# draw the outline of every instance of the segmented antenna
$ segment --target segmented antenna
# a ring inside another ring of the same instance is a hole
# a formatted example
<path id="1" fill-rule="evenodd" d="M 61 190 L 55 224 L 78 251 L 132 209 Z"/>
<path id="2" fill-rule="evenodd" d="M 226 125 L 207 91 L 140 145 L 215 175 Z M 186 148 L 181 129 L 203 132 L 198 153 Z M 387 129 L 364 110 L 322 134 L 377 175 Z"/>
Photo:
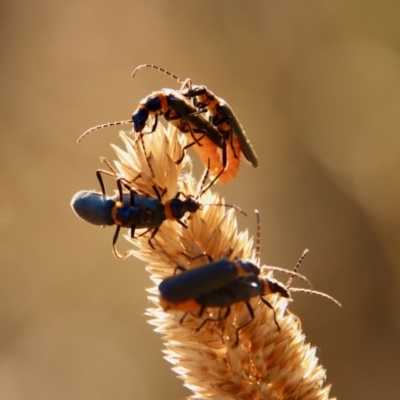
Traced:
<path id="1" fill-rule="evenodd" d="M 260 268 L 262 269 L 271 270 L 284 273 L 286 274 L 290 274 L 297 277 L 307 283 L 308 286 L 312 289 L 313 287 L 311 283 L 307 277 L 296 272 L 283 268 L 275 266 L 269 266 L 265 265 Z"/>
<path id="2" fill-rule="evenodd" d="M 134 122 L 132 121 L 134 120 L 127 120 L 123 121 L 120 121 L 112 122 L 95 126 L 87 130 L 77 139 L 77 143 L 78 143 L 88 134 L 93 131 L 101 129 L 106 128 L 113 126 L 122 125 L 126 125 Z"/>
<path id="3" fill-rule="evenodd" d="M 255 214 L 256 214 L 257 228 L 256 250 L 256 252 L 257 265 L 260 269 L 261 258 L 260 260 L 261 243 L 260 245 L 261 237 L 261 228 L 260 215 L 258 210 L 254 210 Z"/>
<path id="4" fill-rule="evenodd" d="M 219 206 L 228 208 L 232 208 L 239 212 L 243 215 L 247 217 L 247 213 L 244 211 L 239 207 L 235 205 L 220 203 L 201 203 L 201 205 L 214 206 Z"/>
<path id="5" fill-rule="evenodd" d="M 341 307 L 341 303 L 331 296 L 322 292 L 316 291 L 312 289 L 296 288 L 289 288 L 290 285 L 294 277 L 299 275 L 297 272 L 305 257 L 308 253 L 309 251 L 307 248 L 303 253 L 295 267 L 290 277 L 285 285 L 289 293 L 290 292 L 301 292 L 306 293 L 313 294 L 329 299 L 340 307 Z"/>
<path id="6" fill-rule="evenodd" d="M 144 64 L 137 67 L 136 67 L 131 76 L 132 80 L 133 79 L 135 75 L 140 69 L 145 68 L 153 68 L 159 71 L 164 73 L 174 79 L 179 83 L 183 83 L 182 84 L 186 81 L 184 81 L 172 73 L 162 68 L 155 65 L 149 64 Z"/>
<path id="7" fill-rule="evenodd" d="M 306 255 L 308 254 L 309 250 L 307 249 L 305 249 L 298 262 L 295 267 L 293 271 L 293 273 L 296 273 L 301 265 Z M 293 280 L 294 276 L 297 276 L 293 274 L 292 275 L 288 280 L 286 283 L 286 288 L 289 288 L 290 285 Z"/>
<path id="8" fill-rule="evenodd" d="M 288 292 L 301 292 L 306 293 L 313 294 L 326 298 L 330 300 L 336 304 L 340 307 L 342 306 L 340 302 L 339 302 L 334 298 L 333 297 L 322 292 L 317 291 L 308 289 L 300 288 L 290 288 L 289 287 Z"/>

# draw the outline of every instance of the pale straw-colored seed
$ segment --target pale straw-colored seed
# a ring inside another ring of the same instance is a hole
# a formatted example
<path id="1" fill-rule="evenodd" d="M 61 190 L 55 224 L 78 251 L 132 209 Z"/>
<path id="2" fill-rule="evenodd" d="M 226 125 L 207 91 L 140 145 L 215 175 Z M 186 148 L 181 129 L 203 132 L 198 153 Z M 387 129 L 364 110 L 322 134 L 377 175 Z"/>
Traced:
<path id="1" fill-rule="evenodd" d="M 238 345 L 236 328 L 249 320 L 248 308 L 243 304 L 234 305 L 228 318 L 220 321 L 206 323 L 200 331 L 196 332 L 203 319 L 188 314 L 181 324 L 182 312 L 165 312 L 159 307 L 158 285 L 163 278 L 173 275 L 177 264 L 190 269 L 206 263 L 206 259 L 200 258 L 192 262 L 187 256 L 193 257 L 203 253 L 209 254 L 215 260 L 225 257 L 251 260 L 256 263 L 253 247 L 253 238 L 249 238 L 248 231 L 238 231 L 235 210 L 220 206 L 205 206 L 200 210 L 184 219 L 187 229 L 174 221 L 165 221 L 153 241 L 156 251 L 148 243 L 148 235 L 133 239 L 126 237 L 135 246 L 131 253 L 148 264 L 147 268 L 156 286 L 148 290 L 150 299 L 156 307 L 146 310 L 151 319 L 149 323 L 155 326 L 155 331 L 160 332 L 165 342 L 165 358 L 173 365 L 173 369 L 193 393 L 190 399 L 257 399 L 302 400 L 329 399 L 330 385 L 325 384 L 326 372 L 318 363 L 318 359 L 315 355 L 315 348 L 306 343 L 297 317 L 287 311 L 288 301 L 278 295 L 265 296 L 274 308 L 281 330 L 277 330 L 272 311 L 256 297 L 250 302 L 255 314 L 254 320 L 240 331 Z M 166 130 L 159 122 L 156 132 L 143 136 L 147 157 L 144 152 L 141 141 L 121 133 L 126 150 L 113 146 L 119 159 L 115 164 L 119 174 L 131 183 L 138 192 L 155 197 L 153 184 L 161 190 L 167 189 L 162 201 L 172 198 L 179 191 L 192 196 L 197 196 L 200 184 L 192 177 L 190 157 L 186 155 L 181 165 L 174 162 L 182 156 L 182 148 L 186 141 L 185 137 L 170 127 Z M 200 203 L 215 204 L 224 202 L 213 190 L 215 186 L 199 199 Z M 218 316 L 218 310 L 213 309 L 206 312 L 203 316 Z"/>

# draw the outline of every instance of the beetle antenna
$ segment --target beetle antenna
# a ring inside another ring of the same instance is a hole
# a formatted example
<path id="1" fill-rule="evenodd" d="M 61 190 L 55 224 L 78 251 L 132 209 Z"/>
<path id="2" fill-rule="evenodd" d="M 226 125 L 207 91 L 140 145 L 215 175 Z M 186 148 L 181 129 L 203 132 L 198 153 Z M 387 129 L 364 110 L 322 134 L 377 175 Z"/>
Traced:
<path id="1" fill-rule="evenodd" d="M 306 289 L 302 288 L 289 288 L 288 291 L 291 292 L 301 292 L 306 293 L 313 294 L 326 298 L 330 300 L 336 304 L 340 307 L 341 307 L 341 303 L 331 296 L 324 293 L 313 290 Z"/>
<path id="2" fill-rule="evenodd" d="M 155 65 L 149 64 L 143 64 L 136 67 L 131 76 L 132 80 L 133 79 L 135 75 L 140 69 L 145 68 L 153 68 L 159 71 L 164 73 L 174 79 L 179 83 L 184 83 L 184 81 L 172 73 L 162 68 Z"/>
<path id="3" fill-rule="evenodd" d="M 312 289 L 313 287 L 311 283 L 307 277 L 296 272 L 284 268 L 273 266 L 269 266 L 265 265 L 261 267 L 261 269 L 266 270 L 271 270 L 287 274 L 290 274 L 296 277 L 297 277 L 307 283 L 308 286 Z"/>
<path id="4" fill-rule="evenodd" d="M 95 126 L 87 130 L 77 139 L 77 143 L 78 143 L 88 134 L 93 131 L 101 129 L 106 128 L 113 126 L 122 125 L 126 125 L 134 122 L 131 120 L 126 120 L 124 121 L 120 121 L 112 122 Z"/>
<path id="5" fill-rule="evenodd" d="M 220 206 L 228 208 L 232 208 L 239 212 L 245 216 L 248 214 L 239 207 L 235 205 L 219 203 L 201 203 L 202 207 L 203 205 L 214 206 Z"/>
<path id="6" fill-rule="evenodd" d="M 260 214 L 258 210 L 254 210 L 255 214 L 256 214 L 257 228 L 256 250 L 256 257 L 258 266 L 260 269 L 260 262 L 261 264 L 260 258 L 261 244 L 260 246 L 261 236 L 261 229 Z"/>
<path id="7" fill-rule="evenodd" d="M 307 249 L 305 249 L 300 258 L 293 271 L 295 273 L 297 272 L 303 261 L 306 255 L 308 254 L 309 250 Z M 291 275 L 293 276 L 289 277 L 288 281 L 287 281 L 285 286 L 286 286 L 288 289 L 295 275 Z"/>

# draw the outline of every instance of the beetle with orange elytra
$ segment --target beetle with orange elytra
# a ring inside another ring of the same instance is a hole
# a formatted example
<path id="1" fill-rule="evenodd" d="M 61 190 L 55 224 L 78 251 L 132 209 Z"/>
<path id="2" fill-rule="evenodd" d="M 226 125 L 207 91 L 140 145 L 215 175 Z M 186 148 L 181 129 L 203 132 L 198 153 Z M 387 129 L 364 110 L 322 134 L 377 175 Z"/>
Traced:
<path id="1" fill-rule="evenodd" d="M 273 294 L 278 294 L 283 297 L 290 299 L 290 292 L 303 292 L 320 295 L 340 305 L 335 299 L 328 295 L 311 289 L 295 288 L 290 288 L 291 280 L 296 276 L 304 280 L 312 287 L 307 278 L 297 272 L 308 250 L 304 251 L 294 270 L 290 271 L 279 267 L 265 266 L 265 270 L 274 270 L 290 274 L 290 278 L 285 285 L 274 279 L 264 276 L 260 276 L 260 239 L 259 216 L 257 211 L 258 230 L 256 255 L 258 266 L 248 260 L 229 260 L 224 258 L 216 261 L 212 260 L 210 256 L 205 254 L 192 258 L 192 260 L 205 255 L 208 259 L 209 263 L 199 267 L 189 270 L 179 266 L 174 271 L 184 271 L 164 279 L 159 285 L 160 297 L 160 305 L 164 310 L 181 311 L 185 313 L 181 319 L 181 324 L 188 313 L 201 317 L 206 308 L 220 308 L 218 318 L 205 318 L 196 331 L 200 330 L 207 321 L 219 321 L 227 318 L 233 305 L 240 303 L 245 303 L 250 316 L 250 320 L 235 330 L 238 332 L 254 320 L 254 311 L 250 303 L 251 299 L 259 296 L 260 300 L 273 311 L 274 321 L 279 331 L 281 329 L 277 320 L 274 308 L 263 296 Z M 225 313 L 221 316 L 221 309 L 225 309 Z"/>
<path id="2" fill-rule="evenodd" d="M 164 310 L 181 311 L 185 313 L 180 320 L 182 322 L 188 313 L 201 317 L 207 308 L 220 308 L 219 318 L 206 317 L 196 329 L 198 331 L 209 321 L 219 321 L 228 317 L 232 306 L 239 303 L 244 303 L 250 316 L 249 320 L 235 330 L 238 332 L 252 322 L 255 317 L 253 308 L 250 303 L 251 298 L 259 297 L 261 301 L 273 311 L 273 317 L 278 331 L 281 329 L 276 317 L 275 308 L 263 296 L 276 294 L 291 300 L 290 292 L 302 292 L 314 294 L 327 298 L 340 306 L 339 302 L 327 294 L 310 289 L 298 288 L 289 288 L 290 282 L 285 285 L 277 280 L 264 276 L 260 277 L 260 269 L 250 262 L 242 260 L 230 261 L 226 259 L 222 259 L 191 270 L 186 271 L 163 280 L 159 285 L 160 295 L 160 305 Z M 270 269 L 291 274 L 291 278 L 296 276 L 309 281 L 297 272 L 266 266 L 265 269 Z M 296 267 L 297 269 L 308 251 L 306 249 Z M 225 309 L 225 313 L 221 316 L 221 309 Z"/>
<path id="3" fill-rule="evenodd" d="M 236 175 L 240 166 L 240 157 L 242 153 L 247 161 L 251 163 L 254 168 L 258 168 L 258 158 L 246 135 L 244 130 L 238 119 L 230 106 L 222 98 L 215 96 L 205 85 L 194 85 L 190 79 L 183 80 L 166 70 L 157 66 L 149 64 L 144 64 L 137 67 L 133 72 L 132 77 L 141 69 L 147 67 L 163 72 L 179 82 L 183 85 L 179 91 L 184 97 L 191 99 L 198 110 L 207 110 L 211 122 L 218 130 L 227 144 L 226 153 L 227 165 L 224 165 L 224 170 L 218 179 L 218 182 L 225 183 L 233 179 Z M 211 170 L 213 176 L 217 171 Z"/>
<path id="4" fill-rule="evenodd" d="M 204 117 L 204 111 L 196 108 L 189 100 L 176 90 L 170 89 L 162 89 L 151 94 L 142 99 L 133 114 L 131 120 L 120 121 L 103 124 L 91 128 L 84 132 L 78 139 L 78 143 L 90 132 L 100 129 L 113 126 L 129 124 L 133 124 L 133 130 L 141 135 L 150 134 L 154 132 L 157 126 L 159 116 L 163 115 L 166 120 L 177 128 L 182 133 L 191 135 L 193 141 L 184 147 L 182 156 L 175 162 L 180 163 L 184 157 L 186 149 L 193 146 L 199 155 L 203 164 L 206 165 L 210 164 L 210 174 L 213 178 L 203 192 L 212 186 L 222 175 L 227 164 L 226 153 L 226 145 L 224 140 L 217 128 Z M 149 131 L 144 131 L 147 122 L 150 116 L 154 117 L 154 121 L 153 125 Z"/>

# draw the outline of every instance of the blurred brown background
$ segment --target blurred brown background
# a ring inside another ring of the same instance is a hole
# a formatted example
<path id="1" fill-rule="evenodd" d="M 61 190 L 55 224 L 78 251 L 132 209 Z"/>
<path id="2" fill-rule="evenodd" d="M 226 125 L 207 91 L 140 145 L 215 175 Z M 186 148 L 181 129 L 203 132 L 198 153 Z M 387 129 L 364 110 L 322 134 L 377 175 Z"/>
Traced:
<path id="1" fill-rule="evenodd" d="M 0 398 L 9 400 L 86 399 L 179 399 L 189 394 L 162 357 L 162 338 L 154 332 L 143 314 L 149 305 L 144 288 L 151 285 L 143 264 L 131 258 L 119 263 L 111 254 L 112 229 L 99 229 L 75 218 L 68 203 L 77 190 L 98 188 L 94 173 L 101 155 L 114 158 L 109 142 L 120 144 L 116 128 L 95 132 L 78 146 L 75 139 L 90 126 L 129 117 L 142 97 L 162 87 L 179 87 L 171 79 L 153 70 L 141 71 L 133 82 L 129 75 L 138 64 L 154 63 L 209 87 L 233 106 L 261 160 L 258 171 L 243 163 L 237 180 L 220 189 L 227 199 L 250 212 L 258 207 L 262 218 L 262 262 L 292 268 L 305 247 L 312 249 L 301 270 L 313 281 L 315 288 L 333 295 L 343 303 L 342 310 L 322 298 L 298 293 L 292 308 L 301 318 L 308 341 L 317 347 L 320 360 L 327 369 L 333 395 L 343 399 L 397 399 L 400 371 L 399 261 L 400 257 L 400 112 L 400 3 L 389 1 L 172 1 L 17 1 L 1 1 L 1 54 L 0 227 L 1 241 L 0 264 Z M 255 232 L 255 217 L 240 218 L 240 226 Z"/>

